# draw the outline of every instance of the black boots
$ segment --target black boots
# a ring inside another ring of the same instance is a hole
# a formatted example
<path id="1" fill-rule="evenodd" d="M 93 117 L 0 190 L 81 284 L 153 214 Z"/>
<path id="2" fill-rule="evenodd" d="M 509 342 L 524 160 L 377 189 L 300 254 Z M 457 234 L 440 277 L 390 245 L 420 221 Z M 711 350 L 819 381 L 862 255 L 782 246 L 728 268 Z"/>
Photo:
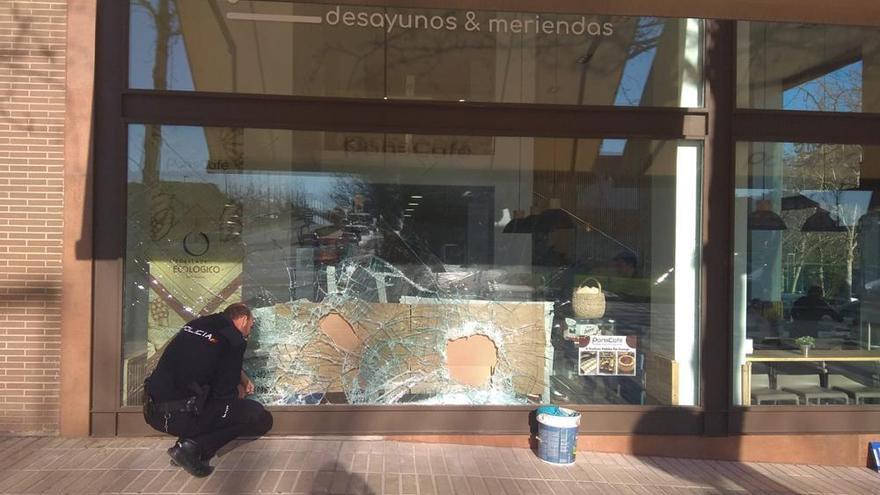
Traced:
<path id="1" fill-rule="evenodd" d="M 167 451 L 173 462 L 181 467 L 190 474 L 197 477 L 204 477 L 209 475 L 213 472 L 213 468 L 205 461 L 202 458 L 201 450 L 197 444 L 191 440 L 180 440 L 172 447 L 167 450 Z"/>

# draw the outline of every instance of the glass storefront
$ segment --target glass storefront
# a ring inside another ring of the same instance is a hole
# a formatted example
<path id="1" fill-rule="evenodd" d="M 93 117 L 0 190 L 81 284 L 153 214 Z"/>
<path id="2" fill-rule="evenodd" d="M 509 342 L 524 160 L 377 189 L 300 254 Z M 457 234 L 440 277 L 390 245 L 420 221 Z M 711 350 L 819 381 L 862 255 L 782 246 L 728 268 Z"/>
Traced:
<path id="1" fill-rule="evenodd" d="M 381 8 L 264 1 L 187 0 L 131 1 L 129 87 L 141 89 L 338 97 L 587 105 L 699 107 L 702 103 L 702 21 L 694 19 L 568 15 L 482 11 Z"/>
<path id="2" fill-rule="evenodd" d="M 529 2 L 526 12 L 251 0 L 131 0 L 105 7 L 104 42 L 128 43 L 128 54 L 98 51 L 98 67 L 120 66 L 127 74 L 96 91 L 96 247 L 95 294 L 122 313 L 96 311 L 92 411 L 103 432 L 133 430 L 144 378 L 184 322 L 242 300 L 257 316 L 245 363 L 260 402 L 277 407 L 283 431 L 313 434 L 443 432 L 521 433 L 524 413 L 538 403 L 567 405 L 596 413 L 591 433 L 718 435 L 837 431 L 838 425 L 815 427 L 817 417 L 844 418 L 849 432 L 864 431 L 880 398 L 880 284 L 879 145 L 867 130 L 880 114 L 880 44 L 877 28 L 568 13 Z M 350 407 L 432 405 L 430 425 L 418 426 L 422 407 Z M 368 427 L 346 425 L 354 413 L 374 418 Z"/>
<path id="3" fill-rule="evenodd" d="M 459 135 L 263 129 L 256 114 L 248 128 L 129 124 L 123 330 L 122 405 L 138 405 L 140 381 L 184 322 L 240 300 L 253 306 L 257 322 L 245 361 L 261 402 L 277 405 L 332 404 L 575 404 L 699 405 L 699 292 L 702 141 L 616 137 L 598 138 L 474 135 L 463 120 Z M 130 2 L 128 85 L 130 89 L 324 97 L 356 103 L 360 99 L 649 107 L 701 107 L 703 98 L 703 20 L 687 19 L 365 7 L 262 1 L 155 0 Z"/>
<path id="4" fill-rule="evenodd" d="M 880 201 L 880 147 L 836 144 L 740 142 L 736 150 L 735 235 L 734 256 L 734 391 L 736 404 L 877 404 L 880 400 L 880 261 Z"/>
<path id="5" fill-rule="evenodd" d="M 877 323 L 876 260 L 878 256 L 876 147 L 847 144 L 788 142 L 739 142 L 736 149 L 733 308 L 734 404 L 762 405 L 870 404 L 880 402 L 880 337 L 871 327 Z M 824 112 L 877 112 L 880 108 L 880 47 L 877 28 L 752 22 L 737 22 L 737 104 L 739 108 Z"/>
<path id="6" fill-rule="evenodd" d="M 611 145 L 600 139 L 353 133 L 131 124 L 129 130 L 124 332 L 124 383 L 132 383 L 185 321 L 241 300 L 255 308 L 256 323 L 245 364 L 258 386 L 258 398 L 269 404 L 526 404 L 530 403 L 694 405 L 698 403 L 698 295 L 701 145 L 697 142 L 631 139 Z M 126 389 L 122 403 L 135 406 L 140 397 Z"/>
<path id="7" fill-rule="evenodd" d="M 740 108 L 834 112 L 880 112 L 880 29 L 865 27 L 791 24 L 762 22 L 737 22 L 737 103 Z"/>

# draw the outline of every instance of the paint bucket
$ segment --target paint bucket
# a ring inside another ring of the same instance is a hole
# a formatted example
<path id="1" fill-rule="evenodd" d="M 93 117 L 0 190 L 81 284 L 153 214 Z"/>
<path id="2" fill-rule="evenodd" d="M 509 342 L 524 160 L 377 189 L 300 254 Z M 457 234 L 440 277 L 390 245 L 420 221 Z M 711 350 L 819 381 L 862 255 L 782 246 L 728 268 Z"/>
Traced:
<path id="1" fill-rule="evenodd" d="M 543 461 L 554 464 L 573 464 L 575 460 L 577 444 L 577 432 L 581 417 L 580 413 L 569 409 L 556 407 L 542 407 L 537 410 L 538 434 L 538 457 Z"/>

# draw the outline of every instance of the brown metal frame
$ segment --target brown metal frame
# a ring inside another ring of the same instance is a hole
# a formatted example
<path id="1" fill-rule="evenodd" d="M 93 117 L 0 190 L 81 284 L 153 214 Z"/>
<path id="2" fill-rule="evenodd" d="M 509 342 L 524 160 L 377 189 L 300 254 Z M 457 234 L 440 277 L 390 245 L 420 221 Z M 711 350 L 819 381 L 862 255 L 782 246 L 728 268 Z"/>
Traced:
<path id="1" fill-rule="evenodd" d="M 710 19 L 743 20 L 841 24 L 867 26 L 880 26 L 880 5 L 874 0 L 849 0 L 845 3 L 822 0 L 775 0 L 771 2 L 751 0 L 676 0 L 668 2 L 658 2 L 654 0 L 555 0 L 551 2 L 536 0 L 447 0 L 441 2 L 435 0 L 357 0 L 350 3 L 364 7 L 422 9 L 439 9 L 514 12 L 528 12 L 569 14 L 635 16 L 651 16 L 681 18 L 688 17 Z M 338 5 L 336 0 L 274 0 L 281 2 Z"/>
<path id="2" fill-rule="evenodd" d="M 733 134 L 735 141 L 787 142 L 799 142 L 874 145 L 880 145 L 880 114 L 864 113 L 845 113 L 801 111 L 759 110 L 739 109 L 734 113 Z"/>
<path id="3" fill-rule="evenodd" d="M 91 431 L 94 436 L 116 435 L 116 416 L 119 409 L 122 337 L 122 282 L 125 235 L 125 165 L 126 131 L 122 118 L 121 96 L 127 82 L 128 37 L 128 2 L 99 0 L 98 7 L 96 46 L 94 176 L 94 261 L 92 379 L 92 412 Z"/>
<path id="4" fill-rule="evenodd" d="M 731 284 L 732 194 L 733 178 L 732 167 L 733 145 L 730 135 L 734 105 L 735 71 L 729 69 L 735 64 L 735 23 L 730 21 L 708 21 L 706 28 L 705 103 L 710 111 L 703 169 L 702 252 L 700 327 L 701 331 L 701 397 L 704 410 L 704 432 L 708 435 L 723 435 L 729 432 L 727 413 L 731 397 L 732 375 L 724 370 L 731 368 L 732 330 Z"/>
<path id="5" fill-rule="evenodd" d="M 727 244 L 732 247 L 732 231 L 734 219 L 732 205 L 735 176 L 735 143 L 740 142 L 798 142 L 873 145 L 880 145 L 880 138 L 874 130 L 880 128 L 880 113 L 849 113 L 744 109 L 735 107 L 735 69 L 730 74 L 731 90 L 728 95 L 732 100 L 730 126 L 730 137 L 724 144 L 729 147 L 725 159 L 728 163 L 727 211 Z M 880 421 L 880 405 L 814 407 L 804 406 L 731 406 L 728 411 L 728 435 L 758 434 L 817 434 L 847 433 L 852 434 L 876 432 Z M 728 348 L 724 355 L 728 383 L 732 383 L 732 328 L 728 328 Z M 725 302 L 727 307 L 727 325 L 732 325 L 732 293 L 728 292 Z M 734 31 L 732 56 L 735 61 L 736 40 Z M 728 260 L 728 277 L 732 275 L 732 261 Z M 728 291 L 732 288 L 732 280 L 728 278 Z M 727 395 L 732 398 L 731 389 Z"/>
<path id="6" fill-rule="evenodd" d="M 413 434 L 436 435 L 476 434 L 489 435 L 521 435 L 529 433 L 528 417 L 535 407 L 521 406 L 452 406 L 432 407 L 411 405 L 383 406 L 363 406 L 340 405 L 336 406 L 322 406 L 268 407 L 274 417 L 273 431 L 294 434 L 325 435 L 409 435 Z M 581 423 L 580 431 L 589 434 L 633 434 L 698 435 L 702 434 L 702 414 L 699 408 L 685 407 L 604 406 L 580 406 L 576 409 L 590 419 Z M 142 412 L 128 408 L 118 414 L 118 435 L 140 435 L 157 434 L 144 423 Z"/>
<path id="7" fill-rule="evenodd" d="M 583 432 L 603 434 L 717 435 L 778 432 L 862 432 L 870 424 L 880 424 L 880 407 L 805 409 L 731 407 L 731 263 L 733 167 L 734 140 L 801 141 L 821 138 L 827 141 L 873 143 L 879 140 L 864 130 L 880 120 L 880 115 L 839 115 L 735 110 L 735 22 L 707 20 L 705 107 L 699 109 L 424 102 L 127 90 L 128 1 L 99 0 L 95 127 L 95 264 L 92 402 L 92 435 L 124 435 L 149 433 L 137 408 L 120 406 L 122 327 L 122 280 L 124 269 L 127 124 L 132 123 L 178 124 L 339 131 L 428 133 L 432 134 L 675 139 L 704 139 L 702 238 L 703 244 L 700 307 L 701 351 L 701 390 L 702 407 L 580 406 L 590 419 L 582 424 Z M 308 434 L 528 434 L 528 407 L 499 407 L 351 406 L 342 405 L 274 408 L 277 431 Z M 580 1 L 557 0 L 549 10 L 579 11 Z M 502 0 L 485 1 L 481 8 L 513 9 Z M 548 10 L 543 3 L 528 1 L 516 10 Z M 474 8 L 462 0 L 450 0 L 448 7 Z M 359 3 L 394 5 L 396 1 L 370 0 Z M 417 8 L 429 0 L 411 0 L 404 2 Z M 648 7 L 646 1 L 640 13 L 656 12 L 656 7 Z M 589 5 L 606 10 L 604 2 Z"/>
<path id="8" fill-rule="evenodd" d="M 701 139 L 706 135 L 708 113 L 703 109 L 653 107 L 649 108 L 531 104 L 460 103 L 454 102 L 284 96 L 130 90 L 123 95 L 123 118 L 126 122 L 156 124 L 254 127 L 280 129 L 425 134 L 550 137 L 611 138 Z"/>

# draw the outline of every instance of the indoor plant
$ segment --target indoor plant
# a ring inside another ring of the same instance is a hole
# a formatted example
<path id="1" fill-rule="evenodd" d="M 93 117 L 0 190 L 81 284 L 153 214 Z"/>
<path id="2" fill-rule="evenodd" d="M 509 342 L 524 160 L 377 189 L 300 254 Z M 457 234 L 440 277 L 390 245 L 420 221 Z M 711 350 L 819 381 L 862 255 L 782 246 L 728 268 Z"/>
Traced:
<path id="1" fill-rule="evenodd" d="M 804 356 L 808 356 L 809 348 L 815 345 L 815 339 L 810 336 L 803 336 L 794 340 L 800 347 Z"/>

